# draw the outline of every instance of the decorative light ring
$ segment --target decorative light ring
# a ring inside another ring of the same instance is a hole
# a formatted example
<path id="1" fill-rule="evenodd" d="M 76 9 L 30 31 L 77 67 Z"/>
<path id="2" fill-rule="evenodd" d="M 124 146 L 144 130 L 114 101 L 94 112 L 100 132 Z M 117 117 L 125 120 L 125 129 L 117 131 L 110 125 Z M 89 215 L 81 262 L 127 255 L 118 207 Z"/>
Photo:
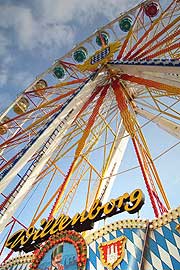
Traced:
<path id="1" fill-rule="evenodd" d="M 86 242 L 88 245 L 99 238 L 118 229 L 120 230 L 126 228 L 137 228 L 142 229 L 146 228 L 149 222 L 148 220 L 144 220 L 138 219 L 132 220 L 126 219 L 128 220 L 120 220 L 114 223 L 106 225 L 107 226 L 103 227 L 99 230 L 94 232 L 95 233 L 90 234 L 85 238 Z"/>
<path id="2" fill-rule="evenodd" d="M 9 270 L 9 268 L 17 265 L 28 264 L 28 263 L 30 264 L 31 263 L 33 258 L 34 258 L 34 255 L 30 254 L 26 255 L 24 255 L 13 258 L 7 261 L 1 265 L 0 266 L 1 266 L 5 269 L 8 269 Z"/>
<path id="3" fill-rule="evenodd" d="M 38 269 L 38 266 L 41 261 L 48 251 L 52 249 L 55 246 L 61 243 L 68 243 L 73 245 L 76 251 L 77 255 L 77 266 L 78 270 L 82 270 L 85 269 L 87 257 L 87 250 L 86 243 L 83 237 L 78 233 L 74 231 L 63 231 L 57 233 L 49 238 L 45 243 L 41 245 L 40 249 L 35 250 L 34 253 L 34 260 L 33 258 L 32 263 L 30 266 L 30 270 L 34 270 Z"/>

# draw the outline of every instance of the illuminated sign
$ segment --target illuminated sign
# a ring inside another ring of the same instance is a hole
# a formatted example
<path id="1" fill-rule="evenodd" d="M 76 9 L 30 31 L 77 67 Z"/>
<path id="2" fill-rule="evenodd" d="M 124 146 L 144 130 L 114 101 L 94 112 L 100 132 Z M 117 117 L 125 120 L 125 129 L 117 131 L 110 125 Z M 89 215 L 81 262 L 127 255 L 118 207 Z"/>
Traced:
<path id="1" fill-rule="evenodd" d="M 133 214 L 140 210 L 140 209 L 144 203 L 144 194 L 140 189 L 136 189 L 131 193 L 125 193 L 121 196 L 116 199 L 112 199 L 108 202 L 106 204 L 102 205 L 101 201 L 97 199 L 92 205 L 89 211 L 85 210 L 80 214 L 80 213 L 75 214 L 73 218 L 70 217 L 63 214 L 60 215 L 57 219 L 53 218 L 51 220 L 41 219 L 41 228 L 37 229 L 33 226 L 29 227 L 27 230 L 23 229 L 16 232 L 8 239 L 5 246 L 15 251 L 25 250 L 23 251 L 28 252 L 37 248 L 37 245 L 45 241 L 52 235 L 58 232 L 65 230 L 74 230 L 80 232 L 92 229 L 95 222 L 125 211 L 131 214 Z"/>

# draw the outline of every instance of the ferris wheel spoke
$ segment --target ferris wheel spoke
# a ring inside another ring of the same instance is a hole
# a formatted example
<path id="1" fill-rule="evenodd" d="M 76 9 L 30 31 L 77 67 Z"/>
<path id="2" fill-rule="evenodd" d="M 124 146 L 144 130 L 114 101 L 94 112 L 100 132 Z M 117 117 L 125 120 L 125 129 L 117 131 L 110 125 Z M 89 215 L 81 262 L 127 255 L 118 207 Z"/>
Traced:
<path id="1" fill-rule="evenodd" d="M 113 185 L 115 180 L 115 176 L 121 164 L 121 162 L 125 152 L 129 138 L 129 137 L 124 128 L 121 124 L 117 133 L 116 139 L 114 141 L 111 148 L 110 152 L 106 161 L 106 163 L 102 173 L 102 177 L 99 182 L 99 185 L 97 185 L 96 195 L 94 199 L 99 198 L 102 202 L 103 203 L 109 199 L 109 196 Z"/>
<path id="2" fill-rule="evenodd" d="M 59 190 L 59 194 L 53 207 L 50 214 L 50 217 L 54 215 L 56 212 L 57 205 L 58 205 L 62 195 L 72 173 L 73 172 L 77 162 L 77 158 L 78 158 L 82 151 L 86 140 L 90 132 L 91 128 L 94 123 L 95 119 L 100 108 L 105 97 L 107 92 L 108 86 L 105 86 L 104 89 L 102 89 L 100 96 L 92 113 L 91 117 L 89 118 L 87 126 L 84 132 L 82 137 L 79 142 L 78 146 L 75 152 L 75 158 L 72 164 L 71 165 L 67 175 L 62 185 Z"/>
<path id="3" fill-rule="evenodd" d="M 75 97 L 72 95 L 69 102 L 67 101 L 63 106 L 59 112 L 53 115 L 53 116 L 49 121 L 39 132 L 36 136 L 36 137 L 32 139 L 28 145 L 18 154 L 20 155 L 15 158 L 16 162 L 15 166 L 13 168 L 14 173 L 17 167 L 19 171 L 23 167 L 23 162 L 24 162 L 27 162 L 31 157 L 37 150 L 39 148 L 38 143 L 38 141 L 41 141 L 41 135 L 45 130 L 46 136 L 43 136 L 43 140 L 45 141 L 51 133 L 51 126 L 54 125 L 55 122 L 57 127 L 59 123 L 56 119 L 56 118 L 60 118 L 60 120 L 62 116 L 60 115 L 63 115 L 69 111 L 72 111 L 72 115 L 77 109 L 77 105 L 75 110 L 69 109 L 70 105 L 68 104 L 73 102 L 71 102 L 72 98 L 74 103 L 77 99 L 77 94 Z M 84 92 L 89 91 L 89 85 L 85 88 L 88 89 Z M 20 166 L 17 164 L 19 159 L 21 164 Z M 79 106 L 82 102 L 83 101 L 80 102 L 78 101 Z M 47 131 L 46 126 L 49 126 L 49 128 Z M 58 132 L 60 131 L 56 131 L 56 134 L 60 133 Z M 2 185 L 2 180 L 0 185 L 1 187 Z M 12 166 L 8 168 L 11 169 Z M 82 95 L 82 94 L 83 93 L 79 94 Z M 23 161 L 20 160 L 25 160 L 22 162 Z M 4 173 L 7 174 L 7 172 Z M 5 182 L 4 179 L 3 182 Z M 7 180 L 6 184 L 8 182 Z M 79 92 L 81 89 L 80 87 L 80 89 Z M 88 94 L 87 97 L 88 99 Z M 28 149 L 28 154 L 27 152 Z M 31 155 L 30 153 L 31 151 Z"/>
<path id="4" fill-rule="evenodd" d="M 176 49 L 180 47 L 180 42 L 178 42 L 170 46 L 160 50 L 153 54 L 148 55 L 144 58 L 142 59 L 151 59 L 155 58 L 159 56 L 165 55 L 166 53 L 170 53 L 171 51 L 171 53 Z"/>
<path id="5" fill-rule="evenodd" d="M 89 78 L 85 77 L 84 78 L 73 80 L 62 82 L 48 87 L 38 88 L 38 91 L 43 92 L 41 91 L 46 92 L 47 92 L 47 90 L 55 89 L 57 93 L 57 89 L 60 88 L 67 86 L 71 86 L 75 84 L 79 84 L 84 82 Z M 29 90 L 24 93 L 28 96 L 30 94 L 37 92 L 37 90 Z M 68 93 L 64 93 L 65 97 Z M 52 102 L 54 101 L 50 101 L 48 102 Z M 56 98 L 59 99 L 59 98 L 60 97 Z"/>
<path id="6" fill-rule="evenodd" d="M 152 104 L 147 102 L 148 97 L 146 97 L 146 102 L 141 102 L 137 99 L 135 99 L 136 101 L 136 103 L 140 104 L 155 111 L 157 111 L 167 116 L 172 118 L 173 119 L 179 120 L 180 119 L 180 115 L 177 109 L 176 108 L 178 104 L 180 101 L 180 99 L 176 99 L 176 101 L 174 101 L 173 97 L 170 101 L 170 98 L 168 99 L 169 103 L 167 103 L 167 99 L 166 96 L 162 95 L 163 96 L 159 96 L 152 94 L 150 89 L 148 87 L 147 89 L 150 94 L 149 99 L 151 98 L 153 100 L 154 104 L 153 106 Z"/>
<path id="7" fill-rule="evenodd" d="M 90 195 L 88 191 L 87 193 L 86 202 L 86 206 L 89 207 L 88 201 L 91 202 L 95 199 L 95 195 L 98 189 L 97 187 L 98 187 L 102 186 L 100 185 L 102 178 L 101 174 L 98 173 L 98 172 L 93 165 L 88 159 L 89 152 L 93 146 L 94 148 L 95 142 L 94 140 L 91 145 L 90 147 L 89 145 L 89 150 L 87 150 L 81 155 L 83 158 L 83 160 L 81 158 L 80 162 L 83 161 L 85 161 L 85 164 L 89 166 L 87 169 L 88 170 L 89 168 L 90 172 L 89 177 L 88 183 L 89 182 L 88 186 L 89 186 L 88 190 L 89 190 L 91 185 L 92 179 L 92 170 L 96 174 L 99 179 L 98 182 L 100 183 L 96 185 L 96 190 L 92 189 L 95 190 L 90 194 L 94 194 L 93 199 Z M 106 160 L 106 140 L 105 138 L 104 153 L 104 160 L 102 166 L 103 169 L 107 164 L 107 160 L 112 156 L 110 154 L 108 155 Z M 82 169 L 80 169 L 81 174 L 77 173 L 77 176 L 73 176 L 71 178 L 73 177 L 73 181 L 77 180 L 76 179 L 83 178 L 79 176 L 81 175 L 84 174 Z M 60 209 L 62 202 L 64 206 L 64 199 L 63 198 L 59 207 L 57 208 Z M 106 189 L 107 187 L 109 192 L 110 190 L 111 186 L 106 185 Z M 77 185 L 75 189 L 73 189 L 74 195 L 77 190 Z M 104 189 L 104 194 L 103 192 L 102 199 L 107 190 Z M 107 129 L 104 125 L 103 128 L 103 129 L 108 130 Z M 98 142 L 98 136 L 96 139 L 96 142 Z M 77 165 L 76 168 L 79 168 L 79 165 Z M 67 204 L 70 205 L 70 202 Z M 123 146 L 125 147 L 125 143 Z M 100 132 L 102 133 L 103 130 Z M 100 136 L 100 135 L 101 134 L 97 135 Z M 79 180 L 76 181 L 78 181 L 79 184 Z M 71 194 L 71 189 L 70 192 Z M 76 177 L 78 176 L 78 178 Z M 110 122 L 109 123 L 110 125 Z M 120 156 L 119 157 L 120 159 Z M 72 201 L 71 202 L 72 204 Z M 62 208 L 61 209 L 62 211 Z"/>
<path id="8" fill-rule="evenodd" d="M 169 24 L 161 31 L 157 34 L 154 37 L 144 44 L 144 45 L 128 58 L 128 60 L 137 59 L 138 59 L 137 56 L 143 52 L 149 45 L 154 43 L 154 41 L 158 40 L 159 37 L 163 36 L 165 32 L 169 30 L 177 23 L 179 23 L 180 19 L 180 18 L 177 18 Z M 167 53 L 169 49 L 170 50 L 172 49 L 167 48 L 167 49 Z M 152 56 L 151 58 L 153 58 Z M 140 59 L 140 56 L 139 57 Z"/>
<path id="9" fill-rule="evenodd" d="M 145 118 L 149 120 L 150 120 L 155 123 L 161 128 L 173 136 L 179 139 L 180 139 L 180 125 L 165 118 L 159 115 L 156 115 L 138 107 L 136 107 L 135 110 L 136 113 Z"/>
<path id="10" fill-rule="evenodd" d="M 117 61 L 112 61 L 108 63 L 108 67 L 111 68 L 115 69 L 121 77 L 126 76 L 123 73 L 129 74 L 127 75 L 132 76 L 129 82 L 133 83 L 138 83 L 138 81 L 135 81 L 137 76 L 139 77 L 139 81 L 140 83 L 140 78 L 145 79 L 148 81 L 154 81 L 155 77 L 156 78 L 156 82 L 161 84 L 161 85 L 165 84 L 174 87 L 180 88 L 180 84 L 176 78 L 171 75 L 172 74 L 176 74 L 176 76 L 179 76 L 179 68 L 180 64 L 179 60 L 175 59 L 155 59 L 153 60 L 149 60 Z M 153 88 L 156 88 L 155 84 L 154 84 Z M 161 90 L 165 91 L 162 87 Z M 143 85 L 142 83 L 140 84 L 139 82 L 139 85 Z M 145 85 L 143 86 L 147 86 L 147 84 Z M 127 79 L 126 82 L 128 81 Z M 135 86 L 134 84 L 133 87 Z M 159 89 L 160 91 L 160 86 Z"/>
<path id="11" fill-rule="evenodd" d="M 37 208 L 32 218 L 32 220 L 30 226 L 32 226 L 36 223 L 37 219 L 38 212 L 44 200 L 49 188 L 50 188 L 51 185 L 53 181 L 57 171 L 57 168 L 55 168 L 51 177 L 49 181 L 48 180 L 48 184 L 43 194 L 39 204 L 37 207 Z"/>
<path id="12" fill-rule="evenodd" d="M 82 155 L 81 153 L 82 158 L 78 161 L 72 173 L 71 180 L 73 177 L 73 181 L 76 181 L 77 177 L 73 174 L 79 170 L 79 166 L 84 164 L 88 165 L 90 170 L 92 171 L 93 170 L 101 179 L 101 174 L 99 174 L 99 173 L 93 165 L 91 161 L 89 159 L 88 161 L 88 156 L 91 152 L 91 149 L 94 148 L 94 147 L 99 140 L 99 135 L 100 137 L 102 133 L 103 135 L 103 130 L 109 129 L 109 132 L 113 132 L 112 131 L 110 128 L 110 123 L 114 117 L 109 119 L 109 123 L 105 122 L 104 121 L 100 115 L 98 112 L 99 119 L 98 117 L 97 122 L 96 120 L 97 124 L 93 126 L 94 133 L 93 131 L 92 136 L 87 145 L 87 142 L 83 153 Z M 61 203 L 60 201 L 59 206 L 57 206 L 57 212 L 61 206 L 64 205 L 64 200 L 62 197 Z M 78 179 L 80 176 L 82 172 L 83 174 L 83 171 L 81 168 L 80 173 L 78 173 Z M 73 188 L 73 194 L 75 194 L 77 189 L 78 188 Z M 69 192 L 71 193 L 72 196 L 71 188 Z M 104 154 L 106 152 L 105 148 L 104 150 Z M 101 126 L 102 126 L 102 128 L 98 128 Z M 69 201 L 68 204 L 69 205 L 70 205 Z M 110 112 L 109 116 L 111 114 Z M 111 107 L 111 102 L 110 105 Z M 104 166 L 103 164 L 102 167 Z M 97 132 L 96 130 L 97 128 Z M 102 112 L 101 113 L 102 115 Z M 61 209 L 62 211 L 62 208 Z"/>
<path id="13" fill-rule="evenodd" d="M 176 30 L 178 31 L 172 32 L 174 33 L 170 35 L 166 38 L 165 38 L 162 40 L 158 42 L 153 46 L 151 46 L 151 48 L 147 50 L 147 49 L 137 57 L 134 59 L 149 59 L 149 53 L 150 53 L 156 49 L 157 49 L 163 45 L 165 45 L 165 46 L 167 50 L 166 52 L 170 52 L 172 47 L 172 46 L 167 49 L 167 44 L 169 45 L 173 43 L 179 39 L 178 36 L 180 34 L 180 30 Z M 177 49 L 173 47 L 173 50 Z M 151 57 L 152 59 L 153 57 L 153 53 Z M 161 51 L 162 52 L 163 52 L 162 48 Z M 178 45 L 177 48 L 179 48 Z M 175 46 L 174 44 L 173 46 Z M 158 56 L 157 54 L 156 56 Z"/>
<path id="14" fill-rule="evenodd" d="M 23 114 L 10 120 L 6 123 L 7 125 L 13 122 L 17 119 L 22 120 L 26 118 L 26 119 L 30 118 L 28 119 L 34 122 L 27 126 L 27 128 L 23 128 L 16 133 L 14 133 L 12 137 L 9 138 L 4 142 L 0 144 L 0 149 L 4 148 L 9 149 L 10 149 L 13 144 L 17 142 L 18 142 L 20 146 L 21 138 L 24 140 L 21 142 L 25 142 L 24 141 L 25 136 L 29 142 L 29 137 L 35 135 L 38 130 L 42 125 L 43 124 L 47 122 L 48 117 L 59 111 L 58 110 L 63 106 L 61 105 L 55 104 L 54 103 L 52 108 L 55 107 L 53 110 L 50 110 L 50 106 L 48 110 L 48 111 L 42 113 L 40 112 L 39 114 L 39 110 L 43 108 L 47 107 L 53 103 L 58 101 L 65 97 L 69 96 L 75 92 L 75 90 L 72 90 L 49 101 Z M 33 111 L 35 114 L 37 110 L 38 114 L 34 115 L 32 115 Z"/>
<path id="15" fill-rule="evenodd" d="M 144 79 L 139 77 L 126 74 L 122 74 L 121 77 L 121 79 L 126 80 L 132 82 L 134 82 L 140 85 L 142 85 L 148 87 L 152 87 L 156 89 L 157 91 L 159 90 L 163 90 L 167 92 L 168 94 L 175 95 L 179 95 L 180 93 L 180 88 L 178 87 L 173 86 L 157 82 L 152 80 Z"/>
<path id="16" fill-rule="evenodd" d="M 173 5 L 175 5 L 176 7 L 177 3 L 176 0 L 175 0 L 173 1 L 172 1 L 170 5 L 163 11 L 159 17 L 160 18 L 158 18 L 149 26 L 148 30 L 144 32 L 144 33 L 138 40 L 130 50 L 124 57 L 123 60 L 127 60 L 128 58 L 128 60 L 132 59 L 133 55 L 137 56 L 137 50 L 135 53 L 135 51 L 138 47 L 139 46 L 143 43 L 144 39 L 148 37 L 149 35 L 160 22 L 161 24 L 161 20 L 166 16 Z M 139 49 L 139 51 L 143 50 L 141 49 L 143 48 Z M 174 13 L 174 10 L 173 11 Z"/>
<path id="17" fill-rule="evenodd" d="M 133 37 L 134 33 L 133 29 L 138 21 L 142 15 L 143 11 L 143 5 L 139 10 L 137 15 L 132 26 L 125 39 L 123 43 L 119 53 L 117 57 L 117 59 L 121 59 L 123 54 L 124 54 L 125 51 L 128 43 L 131 38 Z"/>
<path id="18" fill-rule="evenodd" d="M 56 147 L 54 149 L 54 146 L 56 146 L 51 143 L 55 141 L 53 140 L 51 140 L 50 148 L 45 145 L 45 148 L 40 151 L 43 151 L 41 155 L 39 155 L 38 159 L 37 158 L 30 168 L 30 171 L 27 171 L 24 176 L 26 179 L 26 186 L 21 187 L 21 189 L 16 197 L 14 201 L 14 206 L 16 205 L 16 207 L 13 207 L 10 204 L 11 211 L 9 208 L 9 213 L 7 214 L 6 212 L 5 214 L 1 220 L 1 228 L 5 227 L 4 226 L 4 222 L 7 222 L 12 214 L 19 205 L 22 200 L 30 189 L 32 185 L 39 173 L 42 168 L 47 161 L 50 157 L 50 152 L 52 153 Z M 4 188 L 7 183 L 5 180 L 11 181 L 11 180 L 14 175 L 11 174 L 10 177 L 5 176 L 1 182 L 1 188 Z M 88 98 L 88 95 L 87 92 L 92 87 L 91 83 L 90 85 L 86 86 L 86 98 Z M 17 173 L 17 170 L 16 165 L 12 168 L 14 169 L 14 173 Z M 45 161 L 42 162 L 37 164 L 37 160 L 39 160 L 40 159 Z M 31 176 L 31 180 L 30 181 L 28 186 L 27 183 L 30 175 Z M 22 165 L 23 166 L 22 162 L 23 162 L 21 158 L 20 162 L 21 164 L 19 168 L 20 169 Z M 32 181 L 32 174 L 34 178 L 34 181 Z M 78 100 L 78 101 L 79 106 L 82 101 L 81 102 Z M 74 99 L 76 100 L 77 99 L 77 95 Z M 69 126 L 71 123 L 71 122 L 68 122 Z M 28 156 L 28 160 L 30 157 L 31 156 Z M 74 119 L 72 117 L 71 121 Z M 45 151 L 45 156 L 44 153 L 44 149 Z M 89 87 L 89 86 L 91 85 L 91 87 Z M 61 137 L 58 138 L 61 139 Z M 20 196 L 21 200 L 19 198 Z M 62 137 L 62 132 L 61 135 Z M 48 156 L 47 154 L 48 151 Z"/>
<path id="19" fill-rule="evenodd" d="M 117 77 L 112 81 L 112 85 L 116 98 L 117 102 L 123 121 L 126 130 L 130 135 L 132 139 L 135 150 L 141 169 L 147 189 L 149 194 L 153 209 L 156 217 L 157 216 L 165 211 L 171 207 L 170 206 L 167 197 L 163 188 L 159 177 L 157 173 L 155 174 L 153 170 L 155 170 L 155 166 L 151 167 L 149 164 L 150 160 L 153 165 L 153 161 L 145 139 L 136 118 L 131 113 L 128 109 L 128 106 L 125 101 L 125 98 L 122 87 Z M 157 193 L 154 183 L 153 178 L 156 182 L 158 186 L 167 207 L 166 209 L 161 202 Z"/>
<path id="20" fill-rule="evenodd" d="M 71 86 L 74 84 L 81 84 L 87 79 L 85 78 L 81 79 L 68 82 L 58 84 L 54 86 L 48 87 L 44 87 L 48 85 L 44 80 L 40 80 L 37 84 L 38 86 L 32 90 L 25 91 L 23 96 L 20 99 L 18 98 L 13 106 L 15 114 L 17 110 L 18 115 L 14 117 L 10 117 L 6 116 L 0 124 L 0 133 L 6 134 L 8 143 L 6 144 L 6 148 L 11 146 L 9 139 L 10 140 L 19 136 L 29 130 L 32 134 L 37 132 L 32 129 L 38 129 L 38 124 L 42 121 L 47 121 L 47 116 L 53 114 L 57 109 L 58 111 L 57 105 L 60 100 L 63 104 L 66 100 L 66 99 L 76 91 L 77 91 L 77 88 L 73 89 L 65 89 L 64 86 Z M 50 88 L 50 90 L 54 89 L 56 92 L 52 99 L 52 92 L 47 92 Z M 44 99 L 43 91 L 50 100 Z M 64 92 L 59 89 L 60 86 Z M 50 112 L 51 108 L 55 110 Z M 24 124 L 26 126 L 24 129 Z M 2 150 L 2 144 L 1 147 Z"/>
<path id="21" fill-rule="evenodd" d="M 71 140 L 73 140 L 74 142 L 75 136 L 74 136 L 70 138 L 70 137 L 66 135 L 64 137 L 65 139 L 65 143 L 63 139 L 62 141 L 57 152 L 55 157 L 51 160 L 47 163 L 50 163 L 47 168 L 45 168 L 39 177 L 39 180 L 36 181 L 38 181 L 42 179 L 45 172 L 48 174 L 48 170 L 50 170 L 52 166 L 64 157 L 67 156 L 70 151 L 78 144 L 78 140 L 73 143 L 71 143 Z M 89 149 L 85 150 L 84 155 L 87 155 L 92 147 L 93 146 L 95 146 L 98 141 L 98 138 L 102 133 L 106 126 L 102 125 L 102 121 L 99 121 L 98 119 L 96 126 L 95 124 L 92 130 L 94 138 L 94 140 L 91 139 L 89 142 L 89 147 L 87 143 L 85 147 Z M 110 124 L 114 118 L 114 116 L 112 116 L 112 117 L 107 125 L 109 128 L 110 126 Z M 80 135 L 82 133 L 82 129 L 80 132 L 76 134 L 76 136 Z M 66 144 L 67 144 L 67 147 L 62 151 Z M 99 127 L 102 126 L 102 127 L 100 130 Z M 111 112 L 109 115 L 110 115 L 113 113 Z M 99 131 L 97 130 L 98 128 L 99 130 Z M 61 146 L 62 144 L 63 148 Z M 71 136 L 71 131 L 70 134 Z M 68 146 L 69 143 L 69 148 Z"/>
<path id="22" fill-rule="evenodd" d="M 35 181 L 33 185 L 36 185 L 39 181 L 43 181 L 43 179 L 53 171 L 54 171 L 54 169 L 60 173 L 60 176 L 61 174 L 64 178 L 65 176 L 65 174 L 63 170 L 56 164 L 55 160 L 54 160 L 51 158 L 50 158 L 46 165 L 46 166 L 42 171 L 40 175 L 38 176 L 36 181 Z"/>
<path id="23" fill-rule="evenodd" d="M 142 76 L 144 79 L 148 79 L 152 80 L 156 79 L 157 82 L 162 83 L 169 84 L 174 86 L 180 88 L 180 82 L 179 82 L 175 80 L 173 80 L 172 76 L 167 73 L 163 73 L 165 74 L 161 73 L 157 74 L 155 72 L 153 73 L 148 72 L 144 74 L 142 74 Z M 167 96 L 169 95 L 170 97 L 170 94 L 166 94 Z M 180 94 L 179 95 L 180 97 Z"/>
<path id="24" fill-rule="evenodd" d="M 168 113 L 165 111 L 164 113 L 179 120 L 180 118 L 180 114 L 177 110 L 173 109 L 173 105 L 174 107 L 173 103 L 171 107 L 171 105 L 168 105 L 164 102 L 159 99 L 156 99 L 157 102 L 161 105 L 162 105 L 162 108 L 164 108 L 170 111 L 172 113 Z M 161 113 L 163 110 L 164 109 L 160 109 Z M 175 102 L 176 105 L 178 102 Z"/>
<path id="25" fill-rule="evenodd" d="M 22 143 L 22 147 L 24 147 L 24 142 L 25 142 L 29 143 L 31 138 L 32 141 L 33 139 L 34 138 L 37 133 L 38 132 L 31 131 L 36 134 L 24 134 L 24 133 L 19 137 L 12 140 L 10 140 L 10 144 L 7 140 L 5 145 L 4 142 L 1 146 L 1 149 L 5 148 L 3 149 L 13 150 L 14 146 L 16 146 L 18 144 L 19 147 Z M 20 154 L 22 150 L 20 150 L 19 153 L 14 156 L 12 156 L 6 163 L 5 159 L 3 159 L 4 161 L 0 169 L 1 170 L 6 169 L 6 167 L 10 165 Z M 36 121 L 36 125 L 42 123 L 43 120 L 47 120 L 47 115 L 42 118 Z M 59 111 L 59 109 L 63 106 L 60 106 L 60 108 L 58 107 L 49 114 L 50 117 L 51 113 L 53 115 L 54 113 Z M 32 124 L 31 128 L 33 126 Z M 41 127 L 40 124 L 39 127 Z M 32 136 L 33 135 L 34 135 L 34 137 Z M 16 138 L 16 135 L 15 136 Z"/>
<path id="26" fill-rule="evenodd" d="M 162 109 L 158 106 L 157 108 L 156 104 L 154 107 L 151 103 L 146 102 L 142 102 L 138 100 L 136 100 L 136 103 L 134 107 L 134 110 L 136 110 L 136 105 L 139 105 L 143 108 L 141 109 L 147 110 L 148 108 L 148 112 L 151 113 L 153 112 L 151 111 L 158 113 L 158 115 L 168 116 L 168 120 L 172 121 L 173 124 L 173 121 L 178 120 L 179 120 L 179 116 L 178 115 L 179 115 L 178 111 L 174 110 L 177 115 L 176 115 L 172 112 L 173 113 L 166 112 L 169 110 L 171 110 L 171 108 L 179 103 L 179 101 L 176 101 L 172 103 L 173 104 L 167 106 L 165 103 L 165 105 Z"/>
<path id="27" fill-rule="evenodd" d="M 93 169 L 95 169 L 86 162 L 82 162 L 82 166 L 80 167 L 79 165 L 79 168 L 73 178 L 73 185 L 61 201 L 57 208 L 57 212 L 63 213 L 67 214 L 68 211 L 73 202 L 73 200 L 77 192 L 78 187 L 83 180 L 84 176 L 85 178 L 85 175 L 88 182 L 87 192 L 85 189 L 84 192 L 85 194 L 86 192 L 85 201 L 85 209 L 88 209 L 88 204 L 90 193 L 92 182 L 93 181 L 92 176 L 94 175 L 93 173 Z M 83 161 L 84 161 L 83 157 L 82 160 Z M 95 174 L 97 172 L 96 170 Z"/>
<path id="28" fill-rule="evenodd" d="M 45 119 L 47 123 L 47 118 L 49 117 L 59 110 L 62 106 L 63 105 L 56 106 L 56 109 L 53 110 L 48 112 L 46 115 L 40 116 L 40 118 L 36 116 L 35 118 L 38 120 L 35 121 L 30 125 L 26 128 L 20 132 L 19 132 L 9 139 L 5 141 L 7 142 L 6 143 L 8 143 L 8 146 L 15 142 L 19 140 L 20 142 L 21 137 L 20 137 L 21 135 L 23 139 L 24 136 L 29 136 L 29 134 L 26 135 L 26 132 L 31 132 L 32 134 L 35 133 L 35 129 L 34 132 L 32 129 L 36 127 L 38 128 L 38 127 L 44 123 L 44 121 Z M 3 147 L 5 143 L 3 143 L 0 146 L 1 147 Z"/>

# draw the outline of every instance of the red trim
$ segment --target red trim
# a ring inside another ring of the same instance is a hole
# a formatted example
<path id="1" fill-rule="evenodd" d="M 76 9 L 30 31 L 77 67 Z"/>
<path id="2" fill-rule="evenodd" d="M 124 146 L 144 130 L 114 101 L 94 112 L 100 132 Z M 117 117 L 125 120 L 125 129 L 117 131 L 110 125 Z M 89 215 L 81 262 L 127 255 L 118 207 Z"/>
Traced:
<path id="1" fill-rule="evenodd" d="M 148 178 L 145 171 L 143 163 L 141 159 L 141 158 L 135 138 L 132 138 L 132 140 L 135 150 L 137 156 L 141 169 L 144 179 L 149 195 L 153 209 L 156 217 L 160 216 L 159 215 L 155 200 L 154 199 L 153 191 L 152 191 L 150 186 L 149 183 Z"/>

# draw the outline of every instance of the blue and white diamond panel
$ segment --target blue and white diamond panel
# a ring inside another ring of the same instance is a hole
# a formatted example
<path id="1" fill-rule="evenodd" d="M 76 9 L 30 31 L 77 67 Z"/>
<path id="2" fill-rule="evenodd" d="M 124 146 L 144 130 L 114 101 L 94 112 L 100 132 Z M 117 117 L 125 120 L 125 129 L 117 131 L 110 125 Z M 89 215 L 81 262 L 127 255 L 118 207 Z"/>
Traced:
<path id="1" fill-rule="evenodd" d="M 153 230 L 148 234 L 148 238 L 146 242 L 146 245 L 144 254 L 143 265 L 142 269 L 145 270 L 180 270 L 180 235 L 176 228 L 177 226 L 180 222 L 180 218 L 173 220 L 169 223 L 157 229 Z"/>
<path id="2" fill-rule="evenodd" d="M 109 241 L 122 236 L 126 236 L 127 240 L 125 248 L 125 255 L 122 261 L 119 266 L 114 269 L 119 270 L 126 270 L 124 269 L 138 270 L 140 266 L 141 263 L 144 244 L 145 236 L 146 229 L 139 229 L 135 228 L 131 229 L 129 228 L 125 228 L 123 229 L 122 229 L 110 232 L 103 236 L 98 238 L 89 245 L 89 260 L 88 260 L 86 269 L 89 270 L 97 270 L 95 269 L 101 270 L 106 269 L 101 262 L 100 257 L 100 255 L 98 247 L 100 243 Z"/>
<path id="3" fill-rule="evenodd" d="M 141 226 L 134 220 L 133 226 L 129 223 L 132 221 L 124 221 L 124 226 L 116 224 L 112 224 L 103 228 L 91 235 L 89 239 L 88 250 L 89 251 L 86 270 L 108 270 L 103 265 L 100 259 L 100 255 L 98 247 L 102 243 L 107 242 L 116 238 L 123 236 L 127 236 L 127 241 L 125 247 L 125 254 L 123 259 L 120 263 L 114 270 L 180 270 L 180 229 L 176 229 L 178 227 L 180 228 L 180 208 L 175 210 L 179 212 L 176 218 L 173 219 L 171 214 L 166 213 L 164 217 L 166 220 L 162 222 L 162 217 L 153 221 L 149 222 L 146 220 Z"/>

